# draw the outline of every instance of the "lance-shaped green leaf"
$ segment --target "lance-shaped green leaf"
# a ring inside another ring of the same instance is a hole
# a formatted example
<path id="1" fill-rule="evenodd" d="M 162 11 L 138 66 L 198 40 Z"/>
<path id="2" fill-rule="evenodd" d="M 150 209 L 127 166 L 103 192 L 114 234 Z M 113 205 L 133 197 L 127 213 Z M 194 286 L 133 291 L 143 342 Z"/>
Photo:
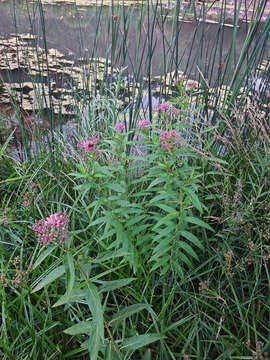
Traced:
<path id="1" fill-rule="evenodd" d="M 185 230 L 184 230 L 180 232 L 180 235 L 184 237 L 191 242 L 196 246 L 203 250 L 204 248 L 199 239 L 192 233 Z"/>
<path id="2" fill-rule="evenodd" d="M 69 252 L 67 252 L 64 258 L 64 263 L 66 275 L 66 293 L 69 294 L 70 294 L 74 286 L 75 279 L 75 275 L 74 262 L 72 254 Z"/>
<path id="3" fill-rule="evenodd" d="M 104 328 L 103 315 L 103 311 L 100 299 L 97 288 L 96 287 L 93 283 L 87 283 L 87 285 L 85 289 L 85 293 L 86 301 L 93 317 L 93 326 L 95 326 L 97 331 L 98 336 L 99 336 L 102 341 L 104 340 Z"/>
<path id="4" fill-rule="evenodd" d="M 150 307 L 146 304 L 136 304 L 126 307 L 115 314 L 109 322 L 109 324 L 111 324 L 117 321 L 123 320 L 129 317 L 134 314 L 139 312 L 145 309 L 147 309 Z"/>
<path id="5" fill-rule="evenodd" d="M 91 321 L 82 321 L 70 327 L 65 330 L 64 329 L 64 333 L 71 335 L 73 335 L 88 334 L 91 330 L 92 326 L 93 326 Z"/>
<path id="6" fill-rule="evenodd" d="M 41 264 L 53 251 L 57 246 L 58 245 L 51 245 L 49 246 L 43 251 L 41 253 L 38 257 L 33 265 L 32 269 L 38 268 L 36 267 Z"/>
<path id="7" fill-rule="evenodd" d="M 125 349 L 130 351 L 134 351 L 145 346 L 149 344 L 160 340 L 164 338 L 164 336 L 159 334 L 143 334 L 145 335 L 134 336 L 126 340 L 122 343 L 121 349 Z"/>
<path id="8" fill-rule="evenodd" d="M 183 220 L 183 221 L 187 221 L 186 222 L 194 224 L 209 230 L 212 231 L 214 231 L 212 227 L 200 219 L 192 216 L 186 216 Z"/>
<path id="9" fill-rule="evenodd" d="M 112 259 L 119 257 L 124 257 L 129 255 L 129 253 L 122 250 L 122 249 L 118 249 L 120 250 L 109 251 L 99 254 L 99 256 L 91 261 L 94 263 L 101 263 L 109 260 Z"/>
<path id="10" fill-rule="evenodd" d="M 53 270 L 46 276 L 37 284 L 32 291 L 32 293 L 36 292 L 48 285 L 60 277 L 65 273 L 65 269 L 64 265 L 61 265 Z"/>
<path id="11" fill-rule="evenodd" d="M 97 281 L 101 284 L 102 284 L 99 288 L 99 292 L 106 292 L 118 289 L 129 284 L 136 279 L 134 278 L 127 278 L 118 280 L 110 281 Z"/>
<path id="12" fill-rule="evenodd" d="M 96 360 L 98 359 L 98 355 L 100 348 L 100 341 L 101 339 L 97 325 L 95 321 L 93 321 L 93 325 L 91 329 L 89 334 L 89 338 L 87 342 L 87 347 L 90 357 L 91 360 Z"/>
<path id="13" fill-rule="evenodd" d="M 69 303 L 69 304 L 73 302 L 79 301 L 83 301 L 81 300 L 85 299 L 85 291 L 81 289 L 73 289 L 68 295 L 67 293 L 61 296 L 58 300 L 53 306 L 54 307 L 55 307 Z"/>

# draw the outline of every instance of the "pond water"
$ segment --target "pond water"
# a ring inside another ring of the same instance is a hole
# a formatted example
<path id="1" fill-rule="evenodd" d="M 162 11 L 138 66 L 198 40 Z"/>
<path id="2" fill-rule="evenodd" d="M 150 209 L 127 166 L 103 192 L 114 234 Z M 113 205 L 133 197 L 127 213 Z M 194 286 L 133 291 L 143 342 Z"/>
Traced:
<path id="1" fill-rule="evenodd" d="M 86 59 L 92 55 L 111 59 L 112 41 L 112 29 L 109 24 L 113 26 L 114 34 L 118 34 L 118 41 L 115 52 L 115 66 L 128 66 L 127 72 L 132 73 L 142 59 L 142 72 L 146 74 L 148 67 L 148 56 L 147 29 L 148 23 L 146 13 L 142 14 L 140 9 L 133 7 L 126 8 L 125 12 L 121 9 L 116 8 L 113 13 L 110 7 L 96 8 L 91 6 L 76 8 L 70 5 L 60 6 L 46 4 L 43 8 L 45 18 L 46 40 L 48 48 L 54 48 L 65 54 L 67 58 L 74 60 L 82 57 Z M 179 69 L 185 72 L 190 78 L 194 78 L 198 75 L 197 66 L 203 71 L 205 78 L 211 71 L 212 77 L 208 81 L 215 82 L 220 71 L 220 63 L 224 63 L 231 44 L 233 29 L 227 26 L 221 27 L 215 24 L 209 24 L 190 22 L 180 22 L 179 27 L 178 55 Z M 36 34 L 40 40 L 40 46 L 44 45 L 42 41 L 42 22 L 38 5 L 32 4 L 23 4 L 16 2 L 15 9 L 11 1 L 0 3 L 0 35 L 7 36 L 15 32 Z M 175 43 L 172 37 L 173 22 L 165 16 L 157 16 L 153 31 L 153 52 L 151 62 L 152 75 L 158 75 L 175 69 Z M 241 23 L 237 34 L 234 61 L 235 65 L 238 58 L 247 33 L 248 24 Z M 124 30 L 123 21 L 124 17 L 129 25 L 129 30 L 126 36 L 127 49 L 124 49 Z M 143 32 L 139 33 L 138 24 L 140 25 Z M 112 21 L 113 14 L 118 18 Z M 163 15 L 169 15 L 163 9 Z M 94 49 L 95 41 L 99 45 Z M 166 60 L 164 65 L 164 54 L 166 54 Z M 222 53 L 218 48 L 222 47 Z M 216 54 L 213 52 L 217 48 Z"/>

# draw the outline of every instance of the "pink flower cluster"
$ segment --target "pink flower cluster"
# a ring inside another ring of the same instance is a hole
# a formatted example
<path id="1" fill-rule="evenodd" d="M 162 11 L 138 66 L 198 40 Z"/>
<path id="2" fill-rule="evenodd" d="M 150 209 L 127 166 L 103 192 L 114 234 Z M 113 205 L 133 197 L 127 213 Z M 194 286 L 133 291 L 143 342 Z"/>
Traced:
<path id="1" fill-rule="evenodd" d="M 122 132 L 125 128 L 125 127 L 124 123 L 120 122 L 118 122 L 117 124 L 116 122 L 115 128 L 117 131 Z"/>
<path id="2" fill-rule="evenodd" d="M 164 131 L 160 134 L 161 148 L 169 150 L 172 150 L 176 142 L 176 139 L 180 137 L 180 135 L 178 131 L 176 130 L 173 130 L 169 131 Z"/>
<path id="3" fill-rule="evenodd" d="M 196 87 L 197 84 L 196 81 L 189 79 L 188 81 L 187 79 L 186 85 L 188 88 L 195 87 Z"/>
<path id="4" fill-rule="evenodd" d="M 144 120 L 139 121 L 138 126 L 139 129 L 147 129 L 151 124 L 152 123 L 148 120 L 144 119 Z"/>
<path id="5" fill-rule="evenodd" d="M 43 246 L 49 245 L 50 243 L 54 243 L 58 240 L 61 244 L 67 239 L 68 233 L 69 220 L 69 216 L 62 212 L 58 212 L 51 215 L 45 219 L 38 220 L 31 228 L 37 233 L 37 238 L 39 243 Z"/>
<path id="6" fill-rule="evenodd" d="M 158 110 L 163 111 L 167 111 L 169 108 L 169 104 L 165 102 L 164 102 L 160 104 L 158 108 Z"/>
<path id="7" fill-rule="evenodd" d="M 99 139 L 96 137 L 92 137 L 87 140 L 82 140 L 78 143 L 78 147 L 79 149 L 83 149 L 89 151 L 94 151 L 96 149 L 96 145 L 99 143 Z"/>
<path id="8" fill-rule="evenodd" d="M 154 109 L 154 112 L 161 111 L 168 111 L 172 114 L 170 115 L 178 116 L 180 112 L 180 110 L 169 104 L 165 102 L 164 102 L 159 105 L 159 106 Z"/>
<path id="9" fill-rule="evenodd" d="M 180 114 L 180 110 L 174 107 L 172 107 L 171 110 L 171 114 L 175 116 L 178 116 Z"/>

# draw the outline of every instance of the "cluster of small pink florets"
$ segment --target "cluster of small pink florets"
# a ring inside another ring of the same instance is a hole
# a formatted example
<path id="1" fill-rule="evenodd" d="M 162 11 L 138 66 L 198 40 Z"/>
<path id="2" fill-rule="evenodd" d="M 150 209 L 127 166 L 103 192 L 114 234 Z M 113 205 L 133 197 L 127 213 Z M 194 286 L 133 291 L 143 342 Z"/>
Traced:
<path id="1" fill-rule="evenodd" d="M 37 238 L 39 243 L 44 246 L 51 244 L 49 243 L 54 243 L 58 241 L 62 243 L 66 240 L 68 235 L 69 217 L 68 215 L 62 212 L 58 212 L 51 215 L 45 219 L 38 220 L 31 228 L 37 233 Z"/>
<path id="2" fill-rule="evenodd" d="M 164 131 L 160 134 L 161 148 L 169 150 L 172 150 L 174 146 L 176 143 L 176 138 L 177 140 L 180 136 L 179 132 L 176 130 L 171 130 L 169 131 Z"/>
<path id="3" fill-rule="evenodd" d="M 78 143 L 78 147 L 79 149 L 83 149 L 87 151 L 94 151 L 96 149 L 96 145 L 99 143 L 99 139 L 96 137 L 90 137 L 90 138 L 86 140 L 82 140 Z"/>
<path id="4" fill-rule="evenodd" d="M 178 116 L 180 114 L 180 110 L 169 104 L 165 102 L 164 102 L 159 105 L 159 106 L 154 109 L 154 112 L 161 111 L 168 112 L 172 115 L 174 116 Z"/>
<path id="5" fill-rule="evenodd" d="M 138 128 L 143 130 L 148 128 L 151 124 L 151 122 L 149 120 L 145 119 L 138 122 Z"/>
<path id="6" fill-rule="evenodd" d="M 115 126 L 115 129 L 120 132 L 122 132 L 125 128 L 125 127 L 124 123 L 120 122 L 117 122 Z"/>

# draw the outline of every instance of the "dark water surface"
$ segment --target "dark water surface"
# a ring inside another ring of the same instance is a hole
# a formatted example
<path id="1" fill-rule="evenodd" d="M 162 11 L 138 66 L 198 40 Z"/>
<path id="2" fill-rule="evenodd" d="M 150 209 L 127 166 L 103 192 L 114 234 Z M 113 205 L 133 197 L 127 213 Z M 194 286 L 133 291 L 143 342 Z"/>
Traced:
<path id="1" fill-rule="evenodd" d="M 115 9 L 113 13 L 110 7 L 101 8 L 87 7 L 78 9 L 70 5 L 44 5 L 43 10 L 45 19 L 46 45 L 50 48 L 54 48 L 65 54 L 67 58 L 75 60 L 82 57 L 86 59 L 92 56 L 97 57 L 107 57 L 111 60 L 112 40 L 112 26 L 114 34 L 118 33 L 118 44 L 115 51 L 115 65 L 119 67 L 128 66 L 127 72 L 132 73 L 140 67 L 146 75 L 148 68 L 148 50 L 147 35 L 148 23 L 145 11 L 142 16 L 138 8 L 129 7 L 124 9 Z M 216 24 L 193 23 L 179 22 L 180 29 L 178 45 L 178 54 L 179 70 L 185 71 L 189 78 L 198 78 L 198 66 L 208 81 L 213 84 L 221 74 L 222 70 L 220 65 L 226 61 L 226 56 L 230 48 L 234 29 L 230 27 L 221 27 Z M 16 2 L 15 6 L 10 1 L 0 3 L 0 35 L 8 36 L 13 33 L 29 33 L 37 35 L 39 39 L 39 45 L 44 47 L 42 18 L 40 16 L 40 10 L 39 5 Z M 175 69 L 176 55 L 175 42 L 172 36 L 173 21 L 158 15 L 153 32 L 153 50 L 151 71 L 153 75 L 159 75 Z M 238 30 L 235 50 L 234 63 L 236 63 L 242 48 L 247 32 L 248 24 L 242 23 Z M 129 24 L 129 30 L 125 38 L 124 34 L 123 19 Z M 118 15 L 117 19 L 113 21 L 113 15 Z M 154 23 L 150 19 L 150 26 Z"/>

